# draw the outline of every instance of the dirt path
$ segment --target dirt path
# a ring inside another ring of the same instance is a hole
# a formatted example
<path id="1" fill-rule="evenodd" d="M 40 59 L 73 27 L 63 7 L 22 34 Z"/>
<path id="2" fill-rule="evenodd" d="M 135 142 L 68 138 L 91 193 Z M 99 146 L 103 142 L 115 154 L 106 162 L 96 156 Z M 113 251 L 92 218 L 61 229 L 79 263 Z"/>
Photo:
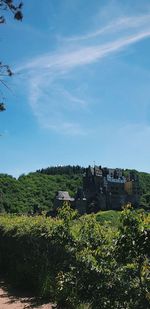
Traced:
<path id="1" fill-rule="evenodd" d="M 4 282 L 1 281 L 0 284 L 0 309 L 51 309 L 53 308 L 51 304 L 49 303 L 42 303 L 42 300 L 34 297 L 17 294 L 19 293 L 9 288 L 7 284 L 7 287 Z"/>

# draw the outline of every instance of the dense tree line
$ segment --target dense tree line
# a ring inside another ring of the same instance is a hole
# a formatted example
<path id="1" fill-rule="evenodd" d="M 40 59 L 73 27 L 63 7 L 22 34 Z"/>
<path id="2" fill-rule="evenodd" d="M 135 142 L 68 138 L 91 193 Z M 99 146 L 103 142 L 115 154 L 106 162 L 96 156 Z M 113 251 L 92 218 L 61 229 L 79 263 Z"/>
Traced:
<path id="1" fill-rule="evenodd" d="M 36 171 L 43 174 L 52 175 L 83 175 L 84 171 L 85 173 L 85 168 L 78 165 L 76 166 L 67 165 L 65 166 L 53 166 L 43 169 Z"/>
<path id="2" fill-rule="evenodd" d="M 58 190 L 69 191 L 70 195 L 73 196 L 79 186 L 81 186 L 82 181 L 82 177 L 75 175 L 48 175 L 40 173 L 29 173 L 31 174 L 21 176 L 17 179 L 13 178 L 14 177 L 8 175 L 0 174 L 0 212 L 23 213 L 27 213 L 28 211 L 32 211 L 37 207 L 43 210 L 48 210 L 52 209 L 54 199 L 55 195 Z"/>
<path id="3" fill-rule="evenodd" d="M 141 197 L 140 200 L 140 205 L 145 208 L 150 208 L 150 174 L 148 173 L 143 172 L 139 172 L 135 170 L 131 170 L 127 169 L 122 171 L 125 177 L 130 173 L 131 174 L 137 175 L 139 180 L 140 192 Z"/>
<path id="4" fill-rule="evenodd" d="M 52 209 L 54 199 L 55 195 L 58 190 L 68 191 L 71 196 L 74 196 L 78 188 L 82 186 L 82 178 L 85 168 L 78 166 L 60 166 L 58 167 L 50 167 L 46 169 L 43 169 L 33 173 L 29 173 L 28 175 L 21 175 L 17 180 L 13 177 L 6 174 L 0 174 L 0 212 L 22 213 L 26 213 L 33 210 L 37 206 L 44 210 L 48 210 Z M 140 186 L 141 194 L 141 206 L 149 209 L 150 203 L 150 174 L 147 173 L 137 172 L 139 177 Z"/>

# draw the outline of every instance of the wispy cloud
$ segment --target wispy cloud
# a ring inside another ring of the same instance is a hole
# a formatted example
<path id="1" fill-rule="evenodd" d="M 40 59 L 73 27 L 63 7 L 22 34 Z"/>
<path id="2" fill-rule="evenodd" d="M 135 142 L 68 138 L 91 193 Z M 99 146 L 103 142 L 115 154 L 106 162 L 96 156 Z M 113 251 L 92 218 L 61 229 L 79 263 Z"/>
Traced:
<path id="1" fill-rule="evenodd" d="M 70 112 L 76 110 L 76 117 L 83 107 L 86 112 L 87 103 L 85 99 L 65 88 L 60 84 L 74 69 L 78 70 L 83 67 L 99 61 L 104 58 L 114 53 L 118 53 L 129 46 L 146 38 L 150 37 L 150 14 L 137 17 L 126 17 L 116 20 L 102 28 L 78 37 L 69 38 L 65 45 L 61 48 L 53 52 L 40 55 L 36 58 L 23 63 L 16 68 L 17 72 L 25 73 L 29 87 L 29 98 L 32 110 L 42 126 L 58 131 L 71 134 L 83 134 L 84 130 L 80 124 L 75 122 L 72 119 Z M 107 32 L 104 42 L 96 41 L 94 39 Z M 112 31 L 118 36 L 112 36 Z"/>
<path id="2" fill-rule="evenodd" d="M 63 122 L 59 122 L 55 124 L 47 123 L 45 124 L 45 128 L 51 129 L 60 134 L 60 133 L 68 135 L 70 135 L 70 134 L 74 136 L 79 135 L 84 137 L 85 136 L 89 133 L 85 131 L 79 124 L 73 122 L 69 122 L 61 121 Z"/>
<path id="3" fill-rule="evenodd" d="M 34 77 L 36 78 L 31 77 L 29 84 L 29 101 L 33 112 L 37 119 L 39 123 L 43 128 L 50 129 L 58 133 L 64 134 L 79 135 L 83 136 L 87 134 L 79 123 L 75 122 L 74 119 L 71 120 L 72 117 L 66 118 L 66 114 L 69 115 L 76 113 L 77 114 L 80 110 L 85 110 L 87 102 L 70 93 L 62 87 L 61 88 L 48 79 L 48 75 L 47 78 L 38 75 Z"/>
<path id="4" fill-rule="evenodd" d="M 63 40 L 61 41 L 69 42 L 82 41 L 92 39 L 98 37 L 102 35 L 106 35 L 108 33 L 112 33 L 126 30 L 131 31 L 142 27 L 143 28 L 147 28 L 147 26 L 150 21 L 150 15 L 148 14 L 140 16 L 125 17 L 119 18 L 116 20 L 110 21 L 112 22 L 105 26 L 95 30 L 95 31 L 87 33 L 83 35 L 70 37 L 62 38 L 61 37 L 59 38 Z"/>
<path id="5" fill-rule="evenodd" d="M 83 99 L 79 98 L 73 94 L 68 91 L 64 89 L 60 89 L 60 94 L 62 94 L 69 103 L 71 107 L 72 111 L 73 110 L 77 108 L 79 110 L 80 107 L 82 109 L 87 108 L 88 102 Z"/>
<path id="6" fill-rule="evenodd" d="M 109 42 L 101 45 L 87 46 L 82 47 L 78 46 L 76 50 L 64 51 L 59 51 L 52 54 L 46 54 L 42 56 L 37 57 L 37 58 L 26 63 L 17 68 L 17 71 L 30 70 L 31 74 L 35 72 L 31 70 L 36 70 L 37 72 L 40 70 L 45 70 L 52 75 L 52 73 L 60 73 L 58 74 L 64 73 L 79 66 L 86 65 L 97 61 L 107 56 L 112 53 L 117 52 L 126 47 L 137 42 L 146 38 L 150 37 L 150 26 L 148 30 L 143 32 L 137 33 L 134 35 L 124 37 L 124 38 Z"/>

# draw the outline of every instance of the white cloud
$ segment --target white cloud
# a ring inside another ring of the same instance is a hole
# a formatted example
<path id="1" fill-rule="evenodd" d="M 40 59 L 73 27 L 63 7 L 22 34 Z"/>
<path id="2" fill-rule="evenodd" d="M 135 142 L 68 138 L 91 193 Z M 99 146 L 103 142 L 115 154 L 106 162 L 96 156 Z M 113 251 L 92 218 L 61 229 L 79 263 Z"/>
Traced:
<path id="1" fill-rule="evenodd" d="M 35 73 L 35 69 L 37 73 L 41 70 L 47 71 L 50 75 L 57 74 L 65 73 L 70 70 L 80 66 L 90 64 L 99 60 L 105 57 L 114 52 L 118 52 L 122 49 L 143 39 L 150 37 L 150 26 L 147 31 L 141 32 L 135 34 L 130 36 L 126 36 L 120 39 L 103 44 L 96 45 L 92 46 L 86 46 L 80 47 L 79 45 L 73 50 L 68 51 L 64 52 L 65 51 L 59 51 L 52 54 L 46 54 L 42 56 L 37 57 L 37 58 L 26 63 L 17 68 L 17 71 L 31 70 L 31 75 Z"/>
<path id="2" fill-rule="evenodd" d="M 60 133 L 63 134 L 70 135 L 70 134 L 74 136 L 79 135 L 84 137 L 85 136 L 89 133 L 88 132 L 84 132 L 86 131 L 77 123 L 71 122 L 65 122 L 61 121 L 63 122 L 58 122 L 55 124 L 50 124 L 46 123 L 45 126 L 45 128 L 51 129 L 60 134 Z"/>
<path id="3" fill-rule="evenodd" d="M 79 110 L 86 108 L 86 102 L 76 96 L 71 94 L 67 91 L 61 87 L 61 88 L 53 83 L 49 82 L 49 79 L 42 78 L 41 76 L 36 76 L 35 78 L 31 78 L 29 84 L 29 100 L 32 110 L 34 114 L 37 118 L 40 125 L 41 126 L 47 129 L 50 129 L 58 133 L 58 132 L 62 134 L 80 135 L 82 136 L 86 134 L 80 124 L 71 119 L 67 120 L 65 114 L 69 112 L 74 112 L 78 113 Z"/>
<path id="4" fill-rule="evenodd" d="M 60 89 L 59 91 L 61 95 L 63 95 L 65 97 L 66 101 L 69 101 L 69 105 L 73 111 L 74 110 L 81 108 L 82 109 L 87 108 L 88 102 L 83 99 L 79 98 L 73 94 L 72 94 L 68 91 L 64 89 Z"/>
<path id="5" fill-rule="evenodd" d="M 95 31 L 87 33 L 84 35 L 70 37 L 62 38 L 60 37 L 60 41 L 62 39 L 62 41 L 69 42 L 82 41 L 92 39 L 98 37 L 102 35 L 106 35 L 108 33 L 112 33 L 126 30 L 130 31 L 135 30 L 135 28 L 140 30 L 140 28 L 147 28 L 148 24 L 150 21 L 150 16 L 149 14 L 145 14 L 147 15 L 137 16 L 127 17 L 127 16 L 120 18 L 119 18 L 116 20 L 110 21 L 112 22 L 105 26 L 95 30 Z"/>
<path id="6" fill-rule="evenodd" d="M 83 36 L 79 37 L 70 38 L 68 44 L 66 43 L 62 48 L 50 53 L 43 54 L 22 64 L 16 68 L 16 71 L 24 73 L 27 77 L 27 81 L 29 88 L 29 99 L 32 109 L 40 124 L 44 127 L 58 131 L 71 134 L 83 134 L 84 130 L 78 122 L 71 121 L 70 112 L 75 110 L 77 120 L 77 115 L 83 108 L 85 111 L 88 104 L 84 98 L 69 90 L 60 85 L 62 80 L 73 70 L 97 62 L 105 57 L 107 57 L 113 53 L 117 53 L 131 45 L 144 39 L 150 37 L 150 25 L 148 22 L 150 18 L 150 14 L 137 17 L 126 17 L 115 21 L 93 32 L 89 32 Z M 101 43 L 93 40 L 94 38 L 106 33 L 111 35 L 105 37 L 105 42 Z M 117 33 L 117 39 L 112 36 L 112 32 Z M 72 40 L 74 44 L 70 44 Z"/>

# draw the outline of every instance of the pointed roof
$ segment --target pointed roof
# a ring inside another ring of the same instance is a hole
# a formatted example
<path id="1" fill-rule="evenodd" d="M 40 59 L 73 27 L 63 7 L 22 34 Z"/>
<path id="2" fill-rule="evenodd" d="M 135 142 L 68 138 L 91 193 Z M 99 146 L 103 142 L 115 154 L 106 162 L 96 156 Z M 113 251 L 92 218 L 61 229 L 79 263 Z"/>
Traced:
<path id="1" fill-rule="evenodd" d="M 56 195 L 56 199 L 60 200 L 69 201 L 74 201 L 74 199 L 73 197 L 72 199 L 67 191 L 58 191 Z"/>

